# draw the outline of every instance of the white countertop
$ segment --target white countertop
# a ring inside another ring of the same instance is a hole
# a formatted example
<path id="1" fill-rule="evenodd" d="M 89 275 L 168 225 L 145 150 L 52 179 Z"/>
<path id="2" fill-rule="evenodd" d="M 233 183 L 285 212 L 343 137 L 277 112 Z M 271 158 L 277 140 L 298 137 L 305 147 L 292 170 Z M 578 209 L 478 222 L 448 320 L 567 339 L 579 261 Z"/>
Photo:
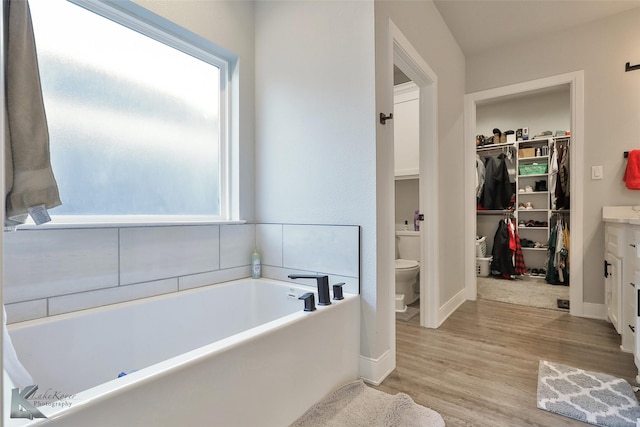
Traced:
<path id="1" fill-rule="evenodd" d="M 604 206 L 602 210 L 602 219 L 604 222 L 617 223 L 625 223 L 635 225 L 640 225 L 640 206 Z"/>

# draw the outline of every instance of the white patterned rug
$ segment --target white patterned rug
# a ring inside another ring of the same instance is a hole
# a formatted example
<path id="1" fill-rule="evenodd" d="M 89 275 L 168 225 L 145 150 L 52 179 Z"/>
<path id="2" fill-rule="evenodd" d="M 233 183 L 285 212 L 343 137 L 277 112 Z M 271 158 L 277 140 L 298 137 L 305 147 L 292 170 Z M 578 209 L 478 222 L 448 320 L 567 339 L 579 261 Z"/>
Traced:
<path id="1" fill-rule="evenodd" d="M 413 427 L 445 427 L 445 423 L 441 415 L 433 410 L 415 403 L 411 397 L 403 393 L 392 395 L 372 388 L 364 384 L 361 379 L 347 384 L 335 391 L 311 408 L 290 427 L 388 427 L 392 426 Z"/>
<path id="2" fill-rule="evenodd" d="M 587 371 L 541 360 L 539 364 L 537 396 L 537 404 L 538 408 L 595 425 L 609 427 L 636 427 L 636 421 L 640 416 L 640 405 L 631 387 L 627 381 L 609 375 Z"/>

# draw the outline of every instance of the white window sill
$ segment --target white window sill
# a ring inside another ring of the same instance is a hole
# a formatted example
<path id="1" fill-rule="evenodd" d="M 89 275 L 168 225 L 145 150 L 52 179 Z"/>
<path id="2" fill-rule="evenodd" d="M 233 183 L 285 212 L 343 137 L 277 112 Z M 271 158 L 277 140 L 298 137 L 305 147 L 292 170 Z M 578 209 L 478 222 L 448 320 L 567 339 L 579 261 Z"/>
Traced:
<path id="1" fill-rule="evenodd" d="M 226 220 L 205 216 L 57 216 L 52 216 L 52 221 L 41 225 L 37 225 L 30 219 L 24 224 L 17 226 L 16 230 L 70 229 L 103 228 L 148 227 L 173 226 L 221 225 L 226 225 L 245 224 L 247 220 Z"/>

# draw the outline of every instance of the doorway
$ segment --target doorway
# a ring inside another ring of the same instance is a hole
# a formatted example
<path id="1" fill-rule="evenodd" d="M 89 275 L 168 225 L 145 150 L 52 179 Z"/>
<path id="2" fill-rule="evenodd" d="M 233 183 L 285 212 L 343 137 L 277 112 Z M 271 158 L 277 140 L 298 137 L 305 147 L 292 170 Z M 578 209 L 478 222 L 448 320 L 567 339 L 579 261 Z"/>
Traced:
<path id="1" fill-rule="evenodd" d="M 566 84 L 522 94 L 479 102 L 476 107 L 476 150 L 479 172 L 485 166 L 501 166 L 509 180 L 509 199 L 491 197 L 497 188 L 501 188 L 493 177 L 478 180 L 476 228 L 478 257 L 476 261 L 478 298 L 568 312 L 570 299 L 569 278 L 569 266 L 565 255 L 570 247 L 570 212 L 569 195 L 565 195 L 566 185 L 562 186 L 557 173 L 559 161 L 570 157 L 564 154 L 571 148 L 570 125 L 570 86 Z M 495 256 L 505 252 L 507 242 L 502 238 L 505 230 L 512 230 L 522 244 L 516 249 L 523 263 L 509 274 L 512 265 L 501 256 Z M 502 135 L 498 144 L 493 141 L 494 129 Z M 563 164 L 563 171 L 570 168 L 568 162 Z M 537 165 L 545 169 L 532 170 Z M 555 255 L 549 258 L 550 250 Z M 557 246 L 559 236 L 563 237 Z"/>
<path id="2" fill-rule="evenodd" d="M 572 270 L 571 276 L 570 297 L 571 302 L 570 313 L 576 316 L 585 316 L 583 300 L 582 252 L 583 238 L 583 217 L 581 207 L 583 203 L 583 187 L 582 178 L 583 174 L 584 120 L 584 73 L 579 71 L 465 95 L 465 225 L 465 278 L 467 299 L 477 299 L 476 264 L 476 251 L 475 242 L 477 233 L 476 222 L 476 200 L 474 180 L 476 157 L 475 135 L 477 122 L 477 105 L 490 100 L 521 96 L 533 92 L 569 84 L 571 141 L 570 160 L 571 165 L 570 178 L 571 203 L 574 208 L 571 213 L 571 223 L 574 231 L 571 236 L 570 262 Z"/>
<path id="3" fill-rule="evenodd" d="M 438 202 L 439 198 L 437 124 L 437 77 L 435 73 L 422 58 L 403 33 L 397 28 L 393 22 L 389 21 L 389 57 L 394 59 L 389 65 L 389 75 L 393 75 L 393 66 L 397 67 L 410 80 L 419 88 L 419 169 L 418 173 L 420 185 L 419 194 L 419 212 L 424 213 L 426 221 L 420 221 L 420 273 L 419 286 L 420 326 L 436 328 L 438 324 L 439 306 L 439 298 L 438 279 L 439 275 L 437 243 L 439 239 L 438 223 L 439 225 Z M 395 285 L 389 286 L 390 311 L 395 313 Z M 395 315 L 390 318 L 393 324 L 392 347 L 395 352 Z M 395 234 L 391 241 L 395 242 Z M 393 170 L 393 164 L 389 167 Z"/>
<path id="4" fill-rule="evenodd" d="M 419 132 L 420 113 L 419 98 L 419 87 L 394 64 L 394 106 L 393 110 L 395 201 L 395 308 L 397 320 L 408 321 L 419 313 L 419 303 L 420 289 L 416 284 L 419 280 L 419 273 L 421 257 L 420 244 L 421 234 L 419 229 L 420 225 L 418 218 L 420 202 L 420 174 L 419 161 L 420 155 Z"/>

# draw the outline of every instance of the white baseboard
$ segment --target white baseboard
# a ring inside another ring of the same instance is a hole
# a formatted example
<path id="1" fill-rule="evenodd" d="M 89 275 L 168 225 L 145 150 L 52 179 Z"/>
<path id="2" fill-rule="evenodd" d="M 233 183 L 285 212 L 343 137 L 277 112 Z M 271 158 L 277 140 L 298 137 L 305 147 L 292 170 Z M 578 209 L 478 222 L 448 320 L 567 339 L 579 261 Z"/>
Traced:
<path id="1" fill-rule="evenodd" d="M 594 319 L 607 320 L 607 309 L 605 304 L 583 303 L 583 308 L 582 313 L 579 317 L 591 318 Z"/>
<path id="2" fill-rule="evenodd" d="M 467 300 L 466 295 L 466 290 L 467 289 L 463 288 L 447 302 L 439 308 L 438 317 L 438 327 L 454 312 Z"/>
<path id="3" fill-rule="evenodd" d="M 376 359 L 361 355 L 360 354 L 359 369 L 359 374 L 360 378 L 367 383 L 377 386 L 381 384 L 384 379 L 395 369 L 395 358 L 392 357 L 390 350 L 386 350 L 380 357 Z"/>

